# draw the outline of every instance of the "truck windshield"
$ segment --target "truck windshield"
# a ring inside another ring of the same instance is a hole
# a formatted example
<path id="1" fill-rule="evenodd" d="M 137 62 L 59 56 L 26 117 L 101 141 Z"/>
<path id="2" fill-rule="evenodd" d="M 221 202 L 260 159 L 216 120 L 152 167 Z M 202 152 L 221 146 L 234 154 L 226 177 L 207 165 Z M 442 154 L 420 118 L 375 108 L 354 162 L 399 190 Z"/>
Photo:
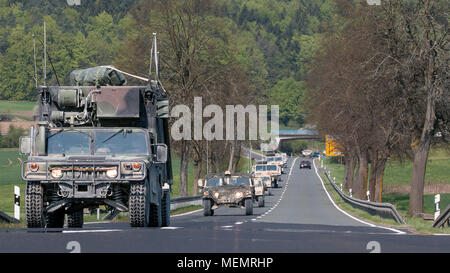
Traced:
<path id="1" fill-rule="evenodd" d="M 206 183 L 206 186 L 210 187 L 213 186 L 220 186 L 224 183 L 223 182 L 222 178 L 210 178 L 212 179 L 208 179 Z"/>
<path id="2" fill-rule="evenodd" d="M 248 185 L 249 187 L 250 183 L 250 179 L 246 177 L 231 177 L 229 184 L 232 185 Z"/>
<path id="3" fill-rule="evenodd" d="M 79 155 L 90 154 L 90 138 L 89 134 L 83 132 L 83 133 L 75 131 L 70 131 L 66 132 L 62 131 L 49 136 L 47 139 L 47 154 L 74 154 Z"/>
<path id="4" fill-rule="evenodd" d="M 268 171 L 277 171 L 277 166 L 275 165 L 268 165 L 267 168 Z"/>
<path id="5" fill-rule="evenodd" d="M 260 166 L 256 166 L 256 171 L 265 171 L 266 169 L 266 165 L 258 165 Z"/>
<path id="6" fill-rule="evenodd" d="M 271 157 L 269 157 L 268 159 L 267 157 L 267 162 L 271 162 L 275 161 L 275 158 Z"/>
<path id="7" fill-rule="evenodd" d="M 283 160 L 282 157 L 278 157 L 277 156 L 276 161 L 282 161 Z"/>
<path id="8" fill-rule="evenodd" d="M 112 130 L 102 131 L 96 131 L 94 141 L 95 142 L 94 153 L 98 155 L 109 154 L 123 154 L 142 155 L 146 155 L 148 150 L 146 140 L 145 133 L 140 131 L 125 130 L 122 129 L 114 131 Z"/>

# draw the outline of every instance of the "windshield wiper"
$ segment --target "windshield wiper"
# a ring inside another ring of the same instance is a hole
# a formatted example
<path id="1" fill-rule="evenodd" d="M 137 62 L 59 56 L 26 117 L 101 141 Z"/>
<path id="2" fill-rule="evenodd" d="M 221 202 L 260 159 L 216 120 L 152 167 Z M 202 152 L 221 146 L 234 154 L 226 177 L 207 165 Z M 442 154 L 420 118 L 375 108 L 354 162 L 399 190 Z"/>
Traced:
<path id="1" fill-rule="evenodd" d="M 123 127 L 122 129 L 121 129 L 114 133 L 106 139 L 103 141 L 101 142 L 104 143 L 117 135 L 122 132 L 125 132 L 126 133 L 126 131 L 124 131 Z"/>
<path id="2" fill-rule="evenodd" d="M 87 133 L 79 130 L 71 129 L 66 130 L 62 128 L 63 129 L 61 129 L 47 137 L 47 139 L 48 139 L 62 132 L 68 132 L 73 131 L 81 133 L 86 135 L 88 135 L 92 143 L 93 139 L 90 133 Z"/>

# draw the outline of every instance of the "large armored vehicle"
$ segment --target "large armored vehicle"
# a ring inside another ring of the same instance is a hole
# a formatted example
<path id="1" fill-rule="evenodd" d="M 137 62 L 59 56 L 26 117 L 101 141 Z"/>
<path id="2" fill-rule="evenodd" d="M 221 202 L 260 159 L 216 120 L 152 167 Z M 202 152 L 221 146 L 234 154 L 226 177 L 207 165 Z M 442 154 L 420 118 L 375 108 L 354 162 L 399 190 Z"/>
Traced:
<path id="1" fill-rule="evenodd" d="M 214 215 L 214 210 L 221 206 L 245 208 L 245 215 L 253 215 L 253 203 L 255 199 L 252 176 L 248 174 L 237 174 L 239 173 L 232 174 L 228 171 L 221 174 L 208 174 L 205 178 L 198 181 L 198 186 L 202 188 L 203 198 L 204 216 L 210 216 Z"/>
<path id="2" fill-rule="evenodd" d="M 68 227 L 83 227 L 83 208 L 94 209 L 105 205 L 112 214 L 128 211 L 131 227 L 170 226 L 170 194 L 172 182 L 172 175 L 168 121 L 168 98 L 159 80 L 149 80 L 145 86 L 123 86 L 126 82 L 123 74 L 110 67 L 96 67 L 85 70 L 73 71 L 71 77 L 73 86 L 42 86 L 38 88 L 39 96 L 39 107 L 38 128 L 31 127 L 29 136 L 20 139 L 20 152 L 28 155 L 28 159 L 22 165 L 22 178 L 27 182 L 25 201 L 27 226 L 31 228 L 38 227 L 63 227 L 66 214 Z"/>

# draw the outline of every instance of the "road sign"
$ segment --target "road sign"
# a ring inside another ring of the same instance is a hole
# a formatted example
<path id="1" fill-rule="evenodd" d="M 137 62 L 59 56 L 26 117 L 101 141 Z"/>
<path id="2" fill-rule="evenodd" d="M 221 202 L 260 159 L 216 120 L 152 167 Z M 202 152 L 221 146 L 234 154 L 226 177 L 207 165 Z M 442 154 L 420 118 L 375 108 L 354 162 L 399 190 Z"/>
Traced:
<path id="1" fill-rule="evenodd" d="M 338 138 L 328 135 L 326 135 L 326 156 L 344 156 L 344 155 L 340 148 L 340 144 L 336 141 L 337 139 Z"/>

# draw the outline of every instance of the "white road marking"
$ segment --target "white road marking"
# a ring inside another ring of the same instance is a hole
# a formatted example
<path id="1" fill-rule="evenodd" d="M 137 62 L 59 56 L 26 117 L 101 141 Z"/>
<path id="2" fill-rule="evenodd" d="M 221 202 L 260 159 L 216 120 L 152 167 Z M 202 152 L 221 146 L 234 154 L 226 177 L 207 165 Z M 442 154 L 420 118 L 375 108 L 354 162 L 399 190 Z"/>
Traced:
<path id="1" fill-rule="evenodd" d="M 274 205 L 267 211 L 262 215 L 257 217 L 257 219 L 252 219 L 252 221 L 257 221 L 255 220 L 260 219 L 269 213 L 279 205 L 279 204 L 282 200 L 287 189 L 289 184 L 289 180 L 290 178 L 295 165 L 295 163 L 298 158 L 295 158 L 293 163 L 290 168 L 290 171 L 286 180 L 286 182 L 284 186 L 283 192 L 281 193 L 280 197 Z"/>
<path id="2" fill-rule="evenodd" d="M 162 227 L 159 229 L 166 230 L 171 230 L 180 229 L 184 227 L 178 227 L 170 226 L 168 227 Z"/>
<path id="3" fill-rule="evenodd" d="M 111 232 L 124 231 L 120 229 L 106 229 L 104 230 L 63 230 L 62 233 L 89 233 L 106 232 Z"/>
<path id="4" fill-rule="evenodd" d="M 172 215 L 169 217 L 174 217 L 183 216 L 191 214 L 202 211 L 204 209 L 200 209 L 196 210 L 180 214 Z"/>
<path id="5" fill-rule="evenodd" d="M 407 233 L 393 228 L 385 227 L 376 225 L 366 222 L 351 215 L 337 206 L 329 194 L 326 189 L 323 181 L 321 177 L 318 173 L 318 171 L 314 160 L 313 159 L 313 163 L 315 170 L 316 174 L 320 180 L 324 191 L 335 208 L 344 214 L 353 219 L 361 223 L 374 227 L 390 230 L 395 232 L 398 234 L 405 234 Z"/>
<path id="6" fill-rule="evenodd" d="M 238 225 L 240 225 L 244 223 L 242 222 L 236 222 L 233 224 Z"/>

